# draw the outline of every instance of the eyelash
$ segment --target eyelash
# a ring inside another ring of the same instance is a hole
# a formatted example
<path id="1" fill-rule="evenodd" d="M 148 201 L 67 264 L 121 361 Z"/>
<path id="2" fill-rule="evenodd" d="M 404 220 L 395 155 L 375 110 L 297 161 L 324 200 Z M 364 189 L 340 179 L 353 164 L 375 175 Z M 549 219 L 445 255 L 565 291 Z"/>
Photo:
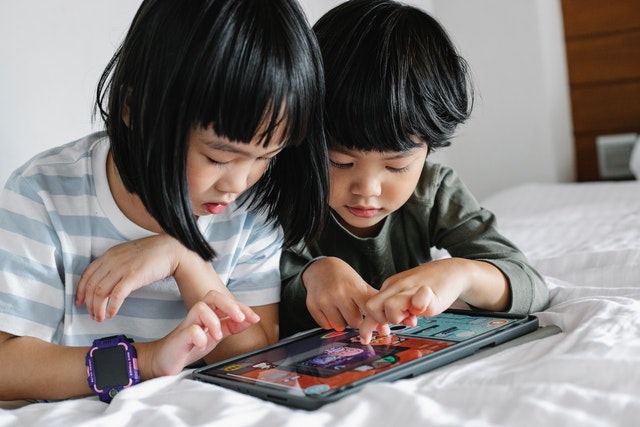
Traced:
<path id="1" fill-rule="evenodd" d="M 214 159 L 210 158 L 208 158 L 211 163 L 218 167 L 223 168 L 228 167 L 229 163 L 230 162 L 220 162 Z"/>
<path id="2" fill-rule="evenodd" d="M 350 163 L 338 163 L 330 160 L 330 162 L 331 166 L 336 168 L 339 169 L 347 169 L 349 168 L 354 164 Z M 399 173 L 397 174 L 403 173 L 408 171 L 408 166 L 407 166 L 400 168 L 387 167 L 385 168 L 388 170 L 392 173 Z"/>
<path id="3" fill-rule="evenodd" d="M 407 172 L 408 168 L 409 170 L 408 166 L 404 166 L 406 167 L 398 168 L 387 167 L 388 170 L 393 173 L 402 173 Z"/>
<path id="4" fill-rule="evenodd" d="M 338 163 L 330 160 L 330 165 L 338 169 L 346 169 L 352 166 L 352 163 Z"/>
<path id="5" fill-rule="evenodd" d="M 230 162 L 220 162 L 214 159 L 210 158 L 208 158 L 210 162 L 216 166 L 223 168 L 229 166 Z M 270 158 L 262 157 L 261 157 L 257 159 L 263 161 L 268 164 L 273 160 L 275 156 Z"/>

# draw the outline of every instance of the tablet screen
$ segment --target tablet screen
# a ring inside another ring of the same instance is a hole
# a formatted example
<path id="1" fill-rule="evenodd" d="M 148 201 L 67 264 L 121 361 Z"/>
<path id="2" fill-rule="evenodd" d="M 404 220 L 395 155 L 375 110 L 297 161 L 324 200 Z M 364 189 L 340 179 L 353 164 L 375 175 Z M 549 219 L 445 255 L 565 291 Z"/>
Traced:
<path id="1" fill-rule="evenodd" d="M 433 317 L 419 317 L 416 327 L 409 327 L 402 325 L 396 325 L 391 327 L 394 334 L 403 334 L 420 337 L 439 339 L 457 342 L 464 341 L 509 324 L 515 322 L 515 318 L 485 316 L 474 316 L 445 312 Z"/>
<path id="2" fill-rule="evenodd" d="M 374 336 L 369 345 L 361 344 L 357 330 L 349 329 L 342 331 L 319 331 L 309 336 L 244 357 L 201 369 L 200 375 L 239 380 L 243 383 L 266 385 L 296 395 L 318 396 L 330 394 L 342 388 L 394 367 L 412 362 L 426 355 L 452 347 L 461 342 L 473 339 L 506 327 L 512 323 L 517 322 L 518 318 L 453 314 L 445 312 L 437 316 L 419 319 L 415 328 L 393 324 L 391 336 Z"/>

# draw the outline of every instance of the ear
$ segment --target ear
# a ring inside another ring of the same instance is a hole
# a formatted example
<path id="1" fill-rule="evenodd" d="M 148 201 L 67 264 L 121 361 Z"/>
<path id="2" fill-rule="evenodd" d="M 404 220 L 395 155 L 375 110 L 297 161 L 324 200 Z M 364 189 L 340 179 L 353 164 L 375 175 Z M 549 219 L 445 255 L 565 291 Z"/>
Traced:
<path id="1" fill-rule="evenodd" d="M 132 89 L 128 88 L 127 92 L 122 108 L 122 119 L 126 126 L 129 127 L 130 125 L 130 99 L 132 91 Z"/>

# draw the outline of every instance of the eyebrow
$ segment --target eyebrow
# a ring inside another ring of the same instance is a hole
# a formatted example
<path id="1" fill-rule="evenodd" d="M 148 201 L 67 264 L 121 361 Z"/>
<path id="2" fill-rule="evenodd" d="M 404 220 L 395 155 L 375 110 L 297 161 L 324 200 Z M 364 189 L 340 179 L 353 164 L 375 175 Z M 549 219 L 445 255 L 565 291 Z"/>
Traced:
<path id="1" fill-rule="evenodd" d="M 207 139 L 202 141 L 207 146 L 212 149 L 245 155 L 246 156 L 252 156 L 253 154 L 247 151 L 242 148 L 243 146 L 248 144 L 241 143 L 225 142 L 214 140 Z M 281 145 L 268 152 L 263 153 L 263 155 L 267 155 L 276 154 L 283 150 L 285 145 Z"/>
<path id="2" fill-rule="evenodd" d="M 410 150 L 408 151 L 404 151 L 395 153 L 394 155 L 387 156 L 383 157 L 388 160 L 398 159 L 401 158 L 405 158 L 415 154 L 414 150 Z"/>
<path id="3" fill-rule="evenodd" d="M 387 156 L 383 156 L 385 160 L 391 160 L 409 157 L 415 153 L 417 149 L 412 149 L 405 151 L 393 152 Z M 338 152 L 349 156 L 353 155 L 353 151 L 363 151 L 361 150 L 349 150 L 341 147 L 339 148 L 331 148 L 328 150 Z M 386 153 L 385 151 L 381 153 Z"/>

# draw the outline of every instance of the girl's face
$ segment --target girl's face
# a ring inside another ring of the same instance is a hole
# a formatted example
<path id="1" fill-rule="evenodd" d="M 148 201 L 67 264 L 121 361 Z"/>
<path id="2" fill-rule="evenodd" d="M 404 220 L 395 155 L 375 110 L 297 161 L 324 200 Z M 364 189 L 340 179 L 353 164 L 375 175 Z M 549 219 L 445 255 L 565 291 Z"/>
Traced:
<path id="1" fill-rule="evenodd" d="M 388 215 L 402 206 L 409 198 L 413 192 L 421 175 L 428 151 L 427 143 L 422 146 L 405 152 L 383 152 L 336 149 L 329 149 L 330 169 L 330 193 L 329 204 L 337 214 L 342 225 L 357 237 L 370 237 L 376 235 L 381 227 L 381 221 Z"/>
<path id="2" fill-rule="evenodd" d="M 277 130 L 270 145 L 265 148 L 257 137 L 249 143 L 234 142 L 219 136 L 214 132 L 213 126 L 205 127 L 196 127 L 191 130 L 189 136 L 189 146 L 187 156 L 187 176 L 193 212 L 197 216 L 222 213 L 230 203 L 237 199 L 240 195 L 259 180 L 266 170 L 272 158 L 283 149 Z"/>

